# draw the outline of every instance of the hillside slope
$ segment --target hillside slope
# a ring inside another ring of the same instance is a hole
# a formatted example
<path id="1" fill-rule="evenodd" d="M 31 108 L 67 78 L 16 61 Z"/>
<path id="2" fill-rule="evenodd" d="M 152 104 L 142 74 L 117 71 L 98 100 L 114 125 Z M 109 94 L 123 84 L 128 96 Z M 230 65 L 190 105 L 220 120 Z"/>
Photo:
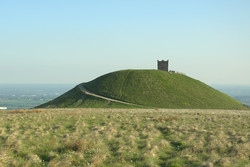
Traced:
<path id="1" fill-rule="evenodd" d="M 110 73 L 97 78 L 95 80 L 82 84 L 86 89 L 99 95 L 123 101 L 149 107 L 170 108 L 191 108 L 214 109 L 244 109 L 245 107 L 241 103 L 201 82 L 181 74 L 171 74 L 165 71 L 153 70 L 123 70 Z M 46 104 L 39 106 L 40 107 L 92 107 L 109 107 L 113 105 L 113 107 L 128 107 L 125 105 L 117 104 L 113 102 L 111 103 L 94 97 L 84 96 L 77 86 L 75 88 L 56 99 Z"/>
<path id="2" fill-rule="evenodd" d="M 135 106 L 132 106 L 118 103 L 106 100 L 92 96 L 89 95 L 82 92 L 78 86 L 75 87 L 62 95 L 53 100 L 38 106 L 35 108 L 135 108 Z"/>

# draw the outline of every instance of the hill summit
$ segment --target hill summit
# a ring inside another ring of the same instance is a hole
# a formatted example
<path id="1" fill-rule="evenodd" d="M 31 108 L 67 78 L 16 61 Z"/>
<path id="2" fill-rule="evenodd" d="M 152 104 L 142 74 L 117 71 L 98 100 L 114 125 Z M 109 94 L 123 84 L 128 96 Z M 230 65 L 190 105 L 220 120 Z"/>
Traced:
<path id="1" fill-rule="evenodd" d="M 247 108 L 239 102 L 215 89 L 199 81 L 182 74 L 174 73 L 158 70 L 121 70 L 101 76 L 89 82 L 81 84 L 57 98 L 47 103 L 38 106 L 38 108 L 47 108 L 70 107 L 146 107 L 169 108 L 188 108 L 211 109 L 243 109 Z"/>

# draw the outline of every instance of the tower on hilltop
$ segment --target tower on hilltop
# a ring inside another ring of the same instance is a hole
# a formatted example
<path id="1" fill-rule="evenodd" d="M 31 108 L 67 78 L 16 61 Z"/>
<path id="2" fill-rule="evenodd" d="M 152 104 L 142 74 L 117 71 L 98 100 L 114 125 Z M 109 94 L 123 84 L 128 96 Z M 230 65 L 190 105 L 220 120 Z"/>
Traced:
<path id="1" fill-rule="evenodd" d="M 157 63 L 158 61 L 158 70 L 167 71 L 168 73 L 169 69 L 169 60 L 165 61 L 164 60 L 160 61 L 158 59 Z"/>

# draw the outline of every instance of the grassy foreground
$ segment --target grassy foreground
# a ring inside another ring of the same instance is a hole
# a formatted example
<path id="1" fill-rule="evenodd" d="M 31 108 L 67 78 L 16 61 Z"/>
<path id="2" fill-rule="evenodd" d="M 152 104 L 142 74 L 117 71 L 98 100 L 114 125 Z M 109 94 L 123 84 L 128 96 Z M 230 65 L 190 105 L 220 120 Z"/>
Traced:
<path id="1" fill-rule="evenodd" d="M 35 109 L 31 110 L 19 110 L 0 112 L 0 166 L 91 166 L 170 166 L 174 167 L 183 166 L 202 166 L 206 167 L 219 166 L 247 166 L 250 161 L 250 143 L 249 136 L 250 129 L 249 125 L 250 115 L 250 111 L 218 110 L 195 110 L 149 109 Z"/>

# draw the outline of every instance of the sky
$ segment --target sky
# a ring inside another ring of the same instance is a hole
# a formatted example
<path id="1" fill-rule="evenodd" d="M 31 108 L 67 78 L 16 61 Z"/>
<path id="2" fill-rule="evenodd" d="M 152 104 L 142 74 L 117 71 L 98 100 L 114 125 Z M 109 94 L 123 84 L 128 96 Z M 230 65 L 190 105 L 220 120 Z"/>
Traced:
<path id="1" fill-rule="evenodd" d="M 250 0 L 211 0 L 207 1 L 195 0 L 93 0 L 44 0 L 40 1 L 28 0 L 0 0 L 0 84 L 77 84 L 92 80 L 101 75 L 118 70 L 129 69 L 157 69 L 157 60 L 170 60 L 170 69 L 182 72 L 191 77 L 209 84 L 227 84 L 250 85 Z"/>

